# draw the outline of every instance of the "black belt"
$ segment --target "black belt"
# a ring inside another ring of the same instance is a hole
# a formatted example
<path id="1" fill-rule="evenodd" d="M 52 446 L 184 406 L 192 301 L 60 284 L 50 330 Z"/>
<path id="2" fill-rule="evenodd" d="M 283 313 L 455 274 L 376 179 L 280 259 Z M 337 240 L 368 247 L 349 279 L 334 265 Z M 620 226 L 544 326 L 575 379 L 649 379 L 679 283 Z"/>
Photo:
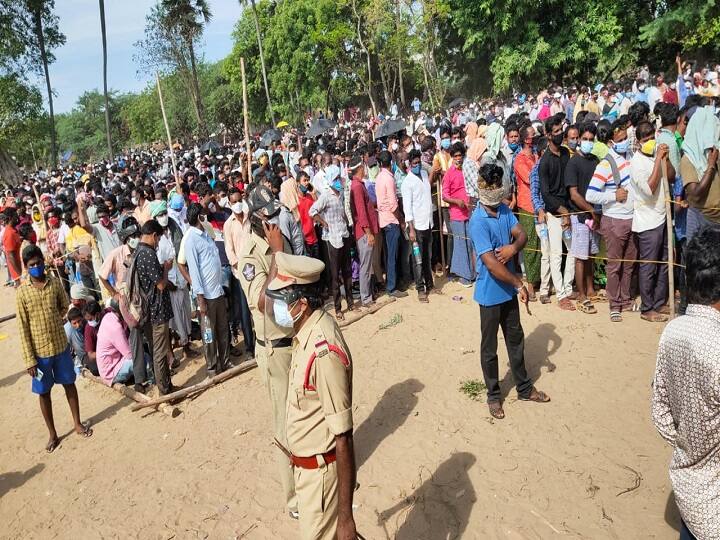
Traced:
<path id="1" fill-rule="evenodd" d="M 279 348 L 288 347 L 292 346 L 292 337 L 287 337 L 269 341 L 272 348 Z M 261 346 L 265 347 L 266 343 L 259 339 L 256 339 L 256 343 Z"/>

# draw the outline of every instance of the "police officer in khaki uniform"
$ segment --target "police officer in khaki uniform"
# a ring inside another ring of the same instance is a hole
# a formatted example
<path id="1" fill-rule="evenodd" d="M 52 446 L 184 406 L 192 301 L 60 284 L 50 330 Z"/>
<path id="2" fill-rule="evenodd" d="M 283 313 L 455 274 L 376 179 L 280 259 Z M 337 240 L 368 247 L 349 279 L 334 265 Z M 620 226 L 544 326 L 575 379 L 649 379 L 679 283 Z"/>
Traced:
<path id="1" fill-rule="evenodd" d="M 294 332 L 292 328 L 283 328 L 276 324 L 272 317 L 265 317 L 265 290 L 269 276 L 274 268 L 274 255 L 285 250 L 285 243 L 276 223 L 281 207 L 266 187 L 258 186 L 249 195 L 248 202 L 252 232 L 238 257 L 239 280 L 248 301 L 256 334 L 256 351 L 255 356 L 263 379 L 269 391 L 272 411 L 274 437 L 282 444 L 286 444 L 286 405 L 289 369 L 292 353 L 292 339 Z M 293 470 L 286 457 L 279 448 L 275 448 L 277 461 L 286 504 L 292 518 L 298 518 Z"/>
<path id="2" fill-rule="evenodd" d="M 348 347 L 334 318 L 324 310 L 318 282 L 325 265 L 314 258 L 277 253 L 275 257 L 276 270 L 265 292 L 273 304 L 265 309 L 270 312 L 278 325 L 295 329 L 296 335 L 294 341 L 287 401 L 287 453 L 294 466 L 301 536 L 305 540 L 355 539 L 357 535 L 352 512 L 353 491 L 356 484 L 356 473 L 352 434 L 353 429 L 352 408 L 352 364 Z"/>

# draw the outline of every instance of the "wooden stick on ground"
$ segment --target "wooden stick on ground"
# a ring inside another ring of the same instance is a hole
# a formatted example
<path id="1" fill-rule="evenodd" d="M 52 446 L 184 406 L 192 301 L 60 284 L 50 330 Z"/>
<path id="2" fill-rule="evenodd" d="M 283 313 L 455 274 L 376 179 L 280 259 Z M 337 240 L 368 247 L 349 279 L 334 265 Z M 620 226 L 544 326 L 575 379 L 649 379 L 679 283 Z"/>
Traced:
<path id="1" fill-rule="evenodd" d="M 337 322 L 339 327 L 344 328 L 368 315 L 376 312 L 386 305 L 396 301 L 395 297 L 385 296 L 378 299 L 374 305 L 369 308 L 356 308 L 351 312 L 345 312 L 345 319 Z"/>
<path id="2" fill-rule="evenodd" d="M 98 377 L 94 375 L 86 369 L 83 369 L 82 373 L 83 377 L 90 381 L 101 385 L 106 388 L 110 388 L 122 394 L 126 397 L 138 403 L 147 403 L 152 399 L 147 396 L 136 391 L 132 388 L 123 384 L 117 383 L 109 387 Z M 161 412 L 173 418 L 179 415 L 181 411 L 177 408 L 163 403 L 155 407 L 155 408 Z"/>
<path id="3" fill-rule="evenodd" d="M 0 318 L 0 323 L 5 322 L 12 319 L 16 318 L 16 314 L 14 313 L 9 315 L 1 317 Z"/>
<path id="4" fill-rule="evenodd" d="M 130 407 L 133 412 L 148 407 L 158 406 L 164 404 L 169 401 L 180 400 L 190 395 L 204 390 L 220 383 L 257 366 L 257 362 L 252 360 L 229 369 L 213 377 L 202 382 L 166 395 L 144 402 L 140 402 Z"/>

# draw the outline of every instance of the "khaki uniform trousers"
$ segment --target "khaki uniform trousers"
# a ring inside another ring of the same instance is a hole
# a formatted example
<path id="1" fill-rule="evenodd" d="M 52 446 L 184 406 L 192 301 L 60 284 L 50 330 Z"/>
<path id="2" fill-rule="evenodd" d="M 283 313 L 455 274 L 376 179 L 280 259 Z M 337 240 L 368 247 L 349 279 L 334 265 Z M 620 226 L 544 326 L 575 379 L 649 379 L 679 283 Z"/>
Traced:
<path id="1" fill-rule="evenodd" d="M 263 380 L 268 390 L 271 402 L 273 426 L 273 435 L 286 449 L 288 446 L 286 432 L 286 413 L 289 371 L 292 355 L 292 347 L 286 347 L 272 349 L 272 354 L 268 354 L 265 347 L 256 344 L 256 359 Z M 288 509 L 294 512 L 297 508 L 297 499 L 293 469 L 287 456 L 273 444 L 282 485 Z"/>
<path id="2" fill-rule="evenodd" d="M 309 469 L 295 468 L 295 487 L 297 492 L 298 502 L 299 522 L 302 540 L 334 540 L 336 535 L 338 516 L 338 492 L 337 463 L 333 462 L 328 465 L 323 464 L 318 469 Z"/>

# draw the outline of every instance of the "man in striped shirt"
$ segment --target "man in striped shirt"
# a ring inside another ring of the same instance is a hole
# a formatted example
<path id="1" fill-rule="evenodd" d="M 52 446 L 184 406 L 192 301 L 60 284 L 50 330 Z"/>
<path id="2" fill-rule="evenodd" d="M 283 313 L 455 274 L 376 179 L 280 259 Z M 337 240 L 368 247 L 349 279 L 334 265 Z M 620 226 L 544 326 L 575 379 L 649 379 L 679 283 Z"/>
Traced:
<path id="1" fill-rule="evenodd" d="M 608 261 L 606 266 L 607 280 L 607 290 L 610 307 L 610 317 L 612 322 L 622 322 L 622 310 L 631 310 L 633 302 L 630 293 L 630 284 L 634 263 L 617 261 L 635 259 L 637 255 L 636 237 L 632 231 L 633 213 L 633 198 L 630 177 L 630 161 L 626 158 L 629 148 L 627 130 L 622 122 L 616 121 L 612 126 L 612 143 L 608 154 L 597 166 L 586 192 L 586 199 L 589 203 L 602 206 L 601 233 L 605 239 Z"/>

